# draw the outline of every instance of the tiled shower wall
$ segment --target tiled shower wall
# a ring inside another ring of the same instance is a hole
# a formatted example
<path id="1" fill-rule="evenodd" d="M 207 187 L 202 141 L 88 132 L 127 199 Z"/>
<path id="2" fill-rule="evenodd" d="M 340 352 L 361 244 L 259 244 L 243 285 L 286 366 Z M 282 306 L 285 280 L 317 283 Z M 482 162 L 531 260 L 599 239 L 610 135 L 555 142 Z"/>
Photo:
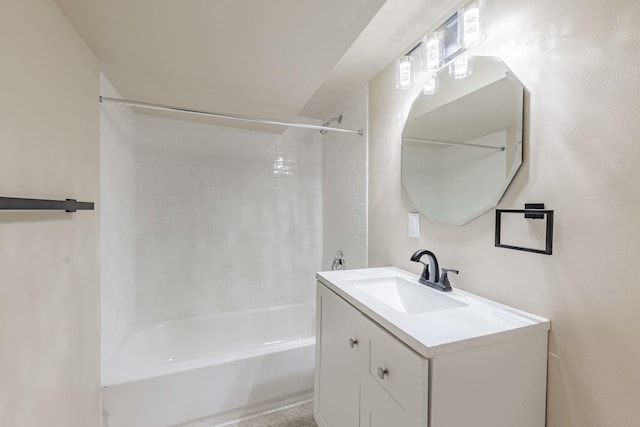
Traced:
<path id="1" fill-rule="evenodd" d="M 351 129 L 365 129 L 365 136 L 334 132 L 327 133 L 323 138 L 323 215 L 324 219 L 323 234 L 323 269 L 330 270 L 336 251 L 340 250 L 344 253 L 347 269 L 368 267 L 367 244 L 367 131 L 368 86 L 364 85 L 358 92 L 342 101 L 335 111 L 334 116 L 343 115 L 343 122 L 338 125 L 336 121 L 331 125 Z"/>
<path id="2" fill-rule="evenodd" d="M 313 300 L 315 287 L 314 273 L 322 268 L 322 151 L 320 132 L 290 128 L 282 135 L 213 126 L 138 115 L 136 119 L 137 267 L 136 289 L 137 321 L 143 321 L 214 313 Z"/>

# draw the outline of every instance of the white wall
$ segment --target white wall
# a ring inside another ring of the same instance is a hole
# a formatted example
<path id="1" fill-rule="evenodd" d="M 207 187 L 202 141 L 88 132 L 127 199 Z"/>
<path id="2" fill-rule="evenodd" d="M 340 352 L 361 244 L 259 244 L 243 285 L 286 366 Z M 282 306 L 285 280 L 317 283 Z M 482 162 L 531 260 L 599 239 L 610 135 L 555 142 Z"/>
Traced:
<path id="1" fill-rule="evenodd" d="M 0 212 L 0 425 L 22 427 L 60 426 L 83 427 L 99 425 L 100 348 L 99 210 L 73 213 L 57 212 Z M 4 0 L 0 11 L 0 95 L 0 196 L 62 199 L 69 198 L 99 202 L 98 64 L 95 57 L 51 0 Z"/>
<path id="2" fill-rule="evenodd" d="M 444 267 L 460 268 L 460 275 L 452 277 L 454 286 L 551 318 L 547 427 L 625 427 L 637 425 L 640 417 L 638 398 L 640 347 L 638 335 L 640 289 L 636 265 L 640 247 L 640 171 L 638 167 L 640 128 L 640 26 L 640 3 L 635 0 L 608 2 L 567 0 L 563 2 L 544 0 L 533 2 L 505 0 L 488 0 L 489 40 L 474 53 L 500 56 L 521 80 L 530 93 L 523 165 L 499 207 L 522 208 L 525 202 L 543 202 L 556 213 L 553 256 L 547 256 L 494 248 L 494 214 L 487 213 L 463 227 L 437 226 L 422 220 L 422 239 L 406 238 L 406 217 L 410 207 L 400 188 L 400 141 L 403 119 L 409 108 L 410 94 L 395 90 L 393 65 L 388 67 L 370 83 L 369 261 L 371 266 L 393 265 L 419 273 L 421 267 L 409 261 L 410 253 L 419 248 L 433 249 Z"/>
<path id="3" fill-rule="evenodd" d="M 322 156 L 319 132 L 291 128 L 281 135 L 205 125 L 140 115 L 136 119 L 137 219 L 137 321 L 204 314 L 314 300 L 315 272 L 321 269 L 322 243 Z"/>
<path id="4" fill-rule="evenodd" d="M 104 367 L 126 337 L 135 321 L 135 259 L 136 253 L 135 230 L 135 137 L 134 122 L 135 116 L 129 107 L 106 103 L 100 105 L 100 195 L 101 231 L 101 362 Z M 122 98 L 106 78 L 101 73 L 100 82 L 100 94 L 104 96 Z"/>
<path id="5" fill-rule="evenodd" d="M 343 100 L 335 110 L 333 116 L 344 115 L 341 125 L 335 122 L 330 126 L 352 129 L 365 129 L 365 136 L 335 132 L 329 132 L 322 137 L 323 171 L 323 270 L 330 270 L 336 251 L 341 250 L 345 256 L 346 268 L 363 268 L 368 266 L 367 253 L 367 131 L 368 86 L 364 85 L 353 95 Z"/>

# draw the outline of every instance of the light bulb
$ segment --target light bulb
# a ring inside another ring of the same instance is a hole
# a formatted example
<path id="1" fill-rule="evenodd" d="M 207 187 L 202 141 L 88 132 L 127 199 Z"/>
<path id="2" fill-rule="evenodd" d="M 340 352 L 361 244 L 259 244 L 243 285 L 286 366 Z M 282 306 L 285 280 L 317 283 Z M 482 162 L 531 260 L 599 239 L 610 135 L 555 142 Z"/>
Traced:
<path id="1" fill-rule="evenodd" d="M 460 55 L 449 64 L 449 74 L 451 78 L 457 79 L 461 79 L 466 77 L 471 74 L 472 70 L 472 61 L 471 57 L 464 55 Z"/>
<path id="2" fill-rule="evenodd" d="M 464 31 L 464 42 L 466 47 L 474 46 L 478 43 L 480 38 L 479 25 L 479 8 L 475 7 L 464 11 L 463 19 Z"/>
<path id="3" fill-rule="evenodd" d="M 397 68 L 396 81 L 396 88 L 403 90 L 410 89 L 414 85 L 415 81 L 414 76 L 414 67 L 413 63 L 414 61 L 413 57 L 409 55 L 405 55 L 398 60 Z"/>
<path id="4" fill-rule="evenodd" d="M 423 70 L 427 72 L 434 72 L 438 70 L 442 67 L 444 61 L 443 54 L 443 36 L 442 32 L 438 31 L 433 33 L 428 34 L 423 43 Z"/>
<path id="5" fill-rule="evenodd" d="M 439 85 L 439 81 L 438 76 L 437 74 L 433 74 L 428 80 L 423 89 L 423 93 L 429 95 L 429 94 L 433 94 L 438 91 Z"/>
<path id="6" fill-rule="evenodd" d="M 482 42 L 486 36 L 484 28 L 484 0 L 475 0 L 468 3 L 458 11 L 458 34 L 459 44 L 464 48 L 470 48 Z"/>

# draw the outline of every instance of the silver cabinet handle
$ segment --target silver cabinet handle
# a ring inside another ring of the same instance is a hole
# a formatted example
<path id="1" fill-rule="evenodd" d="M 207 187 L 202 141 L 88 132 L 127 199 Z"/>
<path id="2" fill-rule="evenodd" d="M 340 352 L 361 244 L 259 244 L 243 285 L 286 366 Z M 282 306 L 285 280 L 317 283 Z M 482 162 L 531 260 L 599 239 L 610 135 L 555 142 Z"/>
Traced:
<path id="1" fill-rule="evenodd" d="M 377 371 L 378 376 L 380 379 L 384 379 L 387 375 L 388 377 L 388 370 L 385 368 L 379 367 Z"/>
<path id="2" fill-rule="evenodd" d="M 358 340 L 356 339 L 350 338 L 349 341 L 349 345 L 352 349 L 353 348 L 358 345 Z"/>

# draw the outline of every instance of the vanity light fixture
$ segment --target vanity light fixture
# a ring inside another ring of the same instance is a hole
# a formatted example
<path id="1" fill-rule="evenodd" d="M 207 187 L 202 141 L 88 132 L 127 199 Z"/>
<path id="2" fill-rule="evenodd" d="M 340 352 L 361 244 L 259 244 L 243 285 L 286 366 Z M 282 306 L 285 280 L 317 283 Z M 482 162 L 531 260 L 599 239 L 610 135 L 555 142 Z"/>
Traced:
<path id="1" fill-rule="evenodd" d="M 462 48 L 469 48 L 477 45 L 483 41 L 486 37 L 485 26 L 486 28 L 486 22 L 484 10 L 485 0 L 472 0 L 461 7 L 458 12 L 458 42 Z"/>
<path id="2" fill-rule="evenodd" d="M 431 76 L 427 81 L 423 89 L 423 93 L 427 95 L 436 93 L 438 91 L 439 85 L 439 80 L 438 75 L 434 73 Z"/>
<path id="3" fill-rule="evenodd" d="M 435 74 L 445 66 L 449 64 L 449 75 L 455 79 L 461 79 L 471 74 L 472 68 L 470 56 L 465 55 L 466 50 L 484 41 L 486 37 L 486 31 L 485 0 L 469 0 L 460 7 L 458 11 L 445 20 L 436 30 L 429 33 L 415 46 L 408 52 L 398 59 L 396 73 L 396 88 L 403 90 L 411 89 L 415 85 L 416 75 L 413 53 L 419 50 L 422 58 L 421 70 L 425 72 Z M 437 80 L 427 82 L 423 90 L 424 94 L 432 94 L 438 90 L 438 84 Z"/>
<path id="4" fill-rule="evenodd" d="M 423 48 L 422 55 L 423 60 L 422 67 L 425 72 L 436 72 L 444 65 L 444 35 L 443 31 L 436 31 L 428 34 L 422 43 Z"/>
<path id="5" fill-rule="evenodd" d="M 467 55 L 463 54 L 455 58 L 449 65 L 449 76 L 454 79 L 461 79 L 466 77 L 472 73 L 472 67 L 473 61 L 471 57 Z"/>
<path id="6" fill-rule="evenodd" d="M 398 59 L 397 69 L 396 76 L 396 88 L 403 90 L 411 89 L 415 83 L 415 68 L 414 64 L 415 60 L 411 54 L 408 54 Z"/>

